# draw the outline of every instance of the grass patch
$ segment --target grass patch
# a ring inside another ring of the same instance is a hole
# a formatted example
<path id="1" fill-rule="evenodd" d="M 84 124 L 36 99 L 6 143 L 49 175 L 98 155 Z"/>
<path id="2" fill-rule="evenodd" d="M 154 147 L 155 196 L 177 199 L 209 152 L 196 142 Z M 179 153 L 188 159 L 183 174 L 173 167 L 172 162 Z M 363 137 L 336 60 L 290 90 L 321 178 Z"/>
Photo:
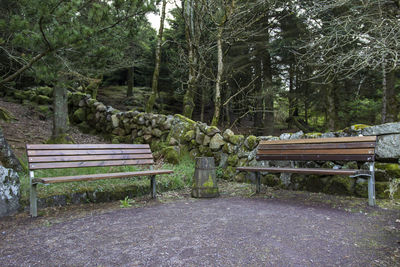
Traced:
<path id="1" fill-rule="evenodd" d="M 75 193 L 94 192 L 122 192 L 134 188 L 146 188 L 146 191 L 150 186 L 150 179 L 145 175 L 140 177 L 135 177 L 119 179 L 110 179 L 52 184 L 48 185 L 38 184 L 38 198 L 45 198 L 56 195 L 70 195 Z M 186 152 L 182 157 L 179 165 L 165 164 L 159 169 L 170 169 L 174 170 L 174 174 L 162 175 L 157 175 L 156 179 L 158 190 L 178 190 L 191 185 L 194 171 L 194 162 Z M 35 177 L 39 178 L 46 177 L 69 176 L 91 174 L 111 173 L 122 172 L 128 172 L 144 170 L 146 168 L 140 168 L 136 166 L 118 166 L 116 167 L 101 167 L 79 168 L 41 170 L 35 171 Z M 29 203 L 29 177 L 26 173 L 20 176 L 21 186 L 21 203 Z"/>

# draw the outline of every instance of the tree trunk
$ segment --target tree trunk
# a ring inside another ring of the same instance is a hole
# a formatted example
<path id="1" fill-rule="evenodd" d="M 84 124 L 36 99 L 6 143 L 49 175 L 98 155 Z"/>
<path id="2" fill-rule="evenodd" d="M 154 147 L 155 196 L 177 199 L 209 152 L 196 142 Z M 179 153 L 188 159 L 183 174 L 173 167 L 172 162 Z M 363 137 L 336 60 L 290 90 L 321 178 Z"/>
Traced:
<path id="1" fill-rule="evenodd" d="M 3 134 L 2 128 L 0 126 L 0 161 L 4 167 L 13 169 L 17 172 L 23 171 L 23 168 L 18 158 L 16 157 L 11 148 L 8 144 Z"/>
<path id="2" fill-rule="evenodd" d="M 64 83 L 61 78 L 54 87 L 53 94 L 53 107 L 54 111 L 53 120 L 53 125 L 52 136 L 48 143 L 71 143 L 72 139 L 68 136 L 67 132 L 69 127 L 68 114 L 68 107 L 67 90 Z"/>
<path id="3" fill-rule="evenodd" d="M 183 115 L 189 118 L 193 118 L 192 117 L 195 105 L 194 100 L 194 94 L 196 87 L 196 67 L 197 59 L 195 54 L 193 41 L 194 39 L 194 31 L 193 4 L 192 0 L 189 0 L 184 6 L 184 1 L 182 1 L 182 8 L 184 8 L 184 14 L 186 22 L 185 25 L 185 35 L 188 48 L 188 62 L 189 66 L 188 77 L 188 83 L 186 92 L 184 96 L 183 103 Z"/>
<path id="4" fill-rule="evenodd" d="M 217 56 L 218 64 L 217 77 L 215 89 L 214 102 L 214 113 L 211 125 L 213 126 L 217 126 L 219 121 L 221 105 L 221 95 L 222 77 L 224 69 L 223 61 L 222 40 L 222 36 L 223 26 L 222 26 L 218 28 L 217 43 L 217 51 L 218 49 Z"/>
<path id="5" fill-rule="evenodd" d="M 128 68 L 127 79 L 127 97 L 129 97 L 133 96 L 134 77 L 134 66 Z"/>
<path id="6" fill-rule="evenodd" d="M 335 114 L 334 91 L 334 86 L 333 84 L 329 84 L 326 88 L 327 88 L 326 94 L 326 98 L 327 122 L 327 126 L 328 130 L 333 131 L 335 130 Z"/>
<path id="7" fill-rule="evenodd" d="M 206 99 L 205 89 L 204 86 L 201 89 L 201 106 L 200 121 L 203 122 L 204 122 L 205 105 Z"/>
<path id="8" fill-rule="evenodd" d="M 294 113 L 296 109 L 296 106 L 294 92 L 294 75 L 293 64 L 290 64 L 289 71 L 289 90 L 288 94 L 289 112 L 289 117 L 294 116 Z M 288 129 L 292 129 L 293 125 L 291 120 L 289 120 L 288 127 Z"/>
<path id="9" fill-rule="evenodd" d="M 145 111 L 148 113 L 152 113 L 154 106 L 158 93 L 158 84 L 160 68 L 161 56 L 161 49 L 162 37 L 163 33 L 165 16 L 166 4 L 166 0 L 163 0 L 162 5 L 162 9 L 160 21 L 160 25 L 158 35 L 156 50 L 156 58 L 155 67 L 152 80 L 152 93 L 148 100 Z"/>
<path id="10" fill-rule="evenodd" d="M 269 51 L 266 49 L 265 55 L 263 61 L 263 85 L 266 97 L 264 99 L 264 115 L 263 113 L 264 121 L 264 129 L 265 129 L 264 133 L 268 135 L 273 135 L 274 131 L 274 94 L 272 81 L 272 77 L 271 58 Z"/>
<path id="11" fill-rule="evenodd" d="M 396 96 L 395 87 L 395 71 L 392 71 L 386 74 L 386 97 L 387 101 L 386 114 L 386 121 L 384 122 L 393 122 L 397 121 L 398 109 L 398 104 Z"/>

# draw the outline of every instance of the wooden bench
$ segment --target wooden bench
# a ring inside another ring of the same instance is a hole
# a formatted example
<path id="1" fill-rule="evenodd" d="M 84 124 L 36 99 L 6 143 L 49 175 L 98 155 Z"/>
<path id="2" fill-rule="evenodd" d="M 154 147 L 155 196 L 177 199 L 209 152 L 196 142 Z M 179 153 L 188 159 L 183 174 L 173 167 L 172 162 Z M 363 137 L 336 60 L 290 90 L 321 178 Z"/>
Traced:
<path id="1" fill-rule="evenodd" d="M 36 188 L 38 183 L 47 184 L 83 181 L 90 181 L 103 179 L 126 178 L 136 176 L 150 176 L 151 186 L 151 194 L 152 198 L 156 198 L 156 183 L 155 176 L 159 174 L 169 174 L 174 172 L 171 170 L 152 170 L 152 165 L 154 161 L 152 153 L 148 144 L 53 144 L 27 144 L 26 147 L 29 165 L 30 185 L 30 213 L 32 217 L 37 217 L 37 193 Z M 76 168 L 85 167 L 126 166 L 126 165 L 149 165 L 151 169 L 143 171 L 97 174 L 72 176 L 56 177 L 34 178 L 34 170 L 47 169 Z"/>
<path id="2" fill-rule="evenodd" d="M 376 136 L 368 136 L 366 137 L 354 137 L 332 138 L 308 139 L 265 141 L 260 142 L 257 149 L 256 160 L 301 161 L 360 161 L 369 163 L 369 170 L 349 169 L 304 168 L 270 167 L 238 167 L 237 170 L 242 171 L 255 172 L 256 176 L 256 192 L 260 193 L 260 172 L 277 173 L 291 173 L 310 174 L 333 175 L 348 175 L 351 177 L 363 176 L 368 178 L 368 190 L 369 206 L 375 206 L 375 185 L 374 164 L 375 158 Z"/>

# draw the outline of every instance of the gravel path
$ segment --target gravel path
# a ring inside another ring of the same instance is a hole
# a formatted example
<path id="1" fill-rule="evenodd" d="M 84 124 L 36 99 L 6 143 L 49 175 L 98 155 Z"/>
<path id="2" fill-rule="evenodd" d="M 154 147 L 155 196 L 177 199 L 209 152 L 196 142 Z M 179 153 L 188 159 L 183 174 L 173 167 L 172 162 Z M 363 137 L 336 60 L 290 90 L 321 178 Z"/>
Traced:
<path id="1" fill-rule="evenodd" d="M 186 199 L 165 204 L 159 203 L 145 207 L 113 210 L 102 214 L 97 213 L 53 224 L 20 227 L 13 231 L 0 232 L 0 266 L 53 266 L 57 265 L 80 266 L 278 266 L 400 266 L 399 258 L 393 253 L 400 248 L 398 232 L 389 231 L 390 223 L 381 217 L 363 213 L 354 213 L 327 207 L 314 206 L 275 199 L 253 198 L 233 198 L 203 200 Z"/>

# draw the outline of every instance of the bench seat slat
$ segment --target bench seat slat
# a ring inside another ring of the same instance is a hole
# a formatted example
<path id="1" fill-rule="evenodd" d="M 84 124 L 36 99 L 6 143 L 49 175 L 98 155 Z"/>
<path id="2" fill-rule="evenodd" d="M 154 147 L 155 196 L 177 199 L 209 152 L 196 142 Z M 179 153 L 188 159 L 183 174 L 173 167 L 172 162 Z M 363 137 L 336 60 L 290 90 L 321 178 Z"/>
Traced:
<path id="1" fill-rule="evenodd" d="M 26 146 L 27 150 L 55 150 L 59 149 L 60 150 L 64 149 L 68 150 L 75 149 L 146 149 L 150 148 L 149 144 L 27 144 Z"/>
<path id="2" fill-rule="evenodd" d="M 375 148 L 376 144 L 376 142 L 356 142 L 352 143 L 337 143 L 315 144 L 285 144 L 287 145 L 279 144 L 260 144 L 258 147 L 259 150 L 275 150 L 279 149 L 283 150 L 292 149 L 343 149 L 364 148 Z"/>
<path id="3" fill-rule="evenodd" d="M 69 162 L 47 163 L 30 163 L 29 165 L 29 170 L 46 169 L 69 168 L 92 167 L 114 166 L 133 165 L 150 165 L 155 163 L 152 159 L 144 159 L 140 160 L 125 160 L 103 161 L 97 161 L 75 162 Z"/>
<path id="4" fill-rule="evenodd" d="M 64 156 L 75 155 L 103 155 L 124 154 L 142 154 L 151 153 L 151 150 L 147 148 L 148 149 L 110 149 L 88 150 L 28 150 L 27 153 L 28 156 L 61 156 L 66 155 Z"/>
<path id="5" fill-rule="evenodd" d="M 33 179 L 33 183 L 42 183 L 46 184 L 57 183 L 69 182 L 82 181 L 89 181 L 105 179 L 122 178 L 137 176 L 147 176 L 163 174 L 169 174 L 174 172 L 171 170 L 150 170 L 148 171 L 127 172 L 119 173 L 97 174 L 86 175 L 72 176 L 57 177 L 41 178 L 37 178 Z"/>
<path id="6" fill-rule="evenodd" d="M 312 149 L 305 150 L 300 149 L 282 150 L 267 150 L 259 149 L 258 152 L 259 155 L 267 155 L 265 154 L 272 155 L 306 155 L 370 155 L 374 154 L 374 149 L 324 149 L 320 150 Z"/>
<path id="7" fill-rule="evenodd" d="M 284 173 L 292 173 L 313 174 L 338 175 L 346 175 L 365 174 L 369 174 L 369 171 L 353 169 L 337 169 L 315 168 L 288 168 L 268 167 L 239 167 L 236 169 L 240 171 L 259 172 Z"/>
<path id="8" fill-rule="evenodd" d="M 360 136 L 356 137 L 327 138 L 305 139 L 282 140 L 262 141 L 260 141 L 260 144 L 266 144 L 270 145 L 275 144 L 306 144 L 327 143 L 333 143 L 364 142 L 375 142 L 376 140 L 376 136 Z"/>
<path id="9" fill-rule="evenodd" d="M 256 158 L 258 160 L 284 160 L 305 161 L 309 160 L 314 161 L 331 161 L 329 160 L 338 161 L 360 161 L 371 162 L 375 160 L 375 155 L 307 155 L 303 154 L 299 155 L 285 155 L 281 154 L 283 155 L 257 155 Z"/>
<path id="10" fill-rule="evenodd" d="M 119 160 L 142 159 L 153 159 L 153 157 L 151 153 L 149 154 L 131 154 L 109 155 L 100 155 L 78 156 L 59 156 L 37 157 L 29 157 L 28 159 L 29 163 L 52 162 L 65 162 L 88 161 L 92 161 L 115 160 Z"/>

